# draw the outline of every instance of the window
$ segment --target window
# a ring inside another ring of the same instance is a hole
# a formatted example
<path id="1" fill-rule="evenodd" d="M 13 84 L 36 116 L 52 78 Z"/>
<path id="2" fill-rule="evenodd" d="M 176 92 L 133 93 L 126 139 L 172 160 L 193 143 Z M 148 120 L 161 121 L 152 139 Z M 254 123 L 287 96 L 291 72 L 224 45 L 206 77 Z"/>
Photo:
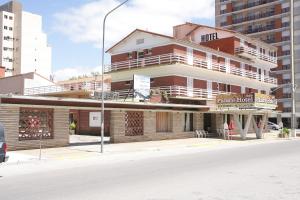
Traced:
<path id="1" fill-rule="evenodd" d="M 226 88 L 226 92 L 231 92 L 231 85 L 228 85 L 227 83 Z"/>
<path id="2" fill-rule="evenodd" d="M 7 30 L 7 26 L 4 26 L 4 29 Z"/>
<path id="3" fill-rule="evenodd" d="M 20 108 L 19 119 L 19 140 L 36 140 L 40 139 L 40 135 L 43 139 L 53 139 L 54 135 L 53 134 L 53 109 L 47 109 L 27 108 Z"/>
<path id="4" fill-rule="evenodd" d="M 14 29 L 11 27 L 9 27 L 9 30 L 12 31 Z"/>
<path id="5" fill-rule="evenodd" d="M 194 131 L 193 124 L 193 113 L 184 113 L 184 131 L 187 132 Z"/>
<path id="6" fill-rule="evenodd" d="M 145 51 L 145 55 L 151 55 L 152 53 L 152 49 L 146 49 Z"/>
<path id="7" fill-rule="evenodd" d="M 141 111 L 137 112 L 133 111 L 127 111 L 125 115 L 125 136 L 136 136 L 143 135 L 144 131 L 144 121 L 143 112 Z"/>
<path id="8" fill-rule="evenodd" d="M 144 38 L 140 39 L 137 39 L 136 42 L 137 45 L 145 43 L 144 42 Z"/>
<path id="9" fill-rule="evenodd" d="M 8 17 L 10 18 L 8 19 L 13 20 L 13 17 L 11 16 Z"/>
<path id="10" fill-rule="evenodd" d="M 6 15 L 4 15 L 4 18 L 7 19 L 9 17 Z"/>
<path id="11" fill-rule="evenodd" d="M 142 51 L 140 52 L 138 52 L 138 58 L 144 58 L 144 52 Z"/>
<path id="12" fill-rule="evenodd" d="M 173 121 L 172 113 L 164 112 L 157 112 L 156 115 L 156 132 L 172 132 L 172 126 L 173 124 L 172 119 Z"/>

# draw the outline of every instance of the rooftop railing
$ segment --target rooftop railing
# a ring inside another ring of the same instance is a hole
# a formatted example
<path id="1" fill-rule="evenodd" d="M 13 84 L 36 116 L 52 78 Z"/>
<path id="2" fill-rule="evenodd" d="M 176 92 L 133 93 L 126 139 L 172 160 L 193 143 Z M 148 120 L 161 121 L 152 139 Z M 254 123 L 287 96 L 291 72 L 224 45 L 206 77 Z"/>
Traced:
<path id="1" fill-rule="evenodd" d="M 101 82 L 97 81 L 94 81 L 90 82 L 84 82 L 72 83 L 57 85 L 50 85 L 37 87 L 29 88 L 25 88 L 24 93 L 24 95 L 30 95 L 47 94 L 63 92 L 72 91 L 84 90 L 87 91 L 98 91 L 102 89 Z"/>
<path id="2" fill-rule="evenodd" d="M 161 65 L 168 65 L 178 63 L 180 63 L 192 66 L 225 73 L 239 76 L 247 78 L 259 80 L 266 83 L 277 84 L 277 79 L 272 77 L 266 76 L 265 74 L 264 78 L 260 78 L 262 77 L 259 73 L 248 70 L 243 69 L 229 65 L 230 66 L 225 66 L 225 64 L 217 63 L 213 62 L 211 66 L 209 66 L 207 61 L 202 59 L 194 58 L 190 61 L 186 55 L 177 54 L 171 53 L 173 54 L 164 54 L 156 56 L 146 57 L 148 58 L 137 59 L 127 60 L 129 61 L 116 62 L 111 65 L 105 66 L 105 73 L 110 72 L 127 69 L 125 70 L 131 69 L 142 68 L 150 66 Z M 250 51 L 250 48 L 249 52 L 261 59 L 267 59 L 263 56 L 258 56 L 257 51 Z"/>

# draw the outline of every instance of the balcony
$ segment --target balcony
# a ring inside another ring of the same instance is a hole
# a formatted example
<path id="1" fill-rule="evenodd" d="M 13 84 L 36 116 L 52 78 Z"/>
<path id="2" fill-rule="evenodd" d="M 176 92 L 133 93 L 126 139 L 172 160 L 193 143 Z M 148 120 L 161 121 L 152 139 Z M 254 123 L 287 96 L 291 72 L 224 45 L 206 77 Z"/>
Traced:
<path id="1" fill-rule="evenodd" d="M 292 98 L 292 94 L 290 93 L 283 93 L 282 99 L 283 98 Z"/>
<path id="2" fill-rule="evenodd" d="M 255 79 L 263 82 L 273 84 L 277 84 L 277 79 L 272 77 L 266 76 L 262 78 L 260 74 L 256 72 L 252 72 L 252 71 L 239 68 L 232 66 L 225 66 L 225 64 L 213 63 L 209 67 L 207 60 L 205 60 L 194 58 L 190 61 L 186 55 L 171 53 L 173 54 L 164 54 L 157 56 L 153 56 L 141 59 L 134 59 L 120 62 L 116 62 L 111 65 L 105 66 L 105 73 L 114 72 L 120 70 L 127 70 L 148 67 L 152 66 L 165 65 L 170 65 L 178 63 L 199 68 L 207 69 L 208 70 L 221 72 L 225 74 L 230 74 L 242 77 L 251 79 Z M 254 55 L 258 56 L 257 54 Z"/>
<path id="3" fill-rule="evenodd" d="M 235 53 L 241 56 L 251 59 L 259 59 L 263 61 L 269 62 L 273 64 L 277 65 L 277 58 L 275 57 L 260 53 L 255 49 L 250 47 L 242 46 L 241 47 L 237 47 L 235 50 Z"/>
<path id="4" fill-rule="evenodd" d="M 291 112 L 292 110 L 292 108 L 290 107 L 286 107 L 285 109 L 284 107 L 282 111 L 285 112 Z"/>
<path id="5" fill-rule="evenodd" d="M 267 31 L 275 29 L 275 25 L 273 24 L 269 25 L 267 25 L 263 27 L 253 28 L 255 29 L 249 29 L 242 32 L 245 34 L 251 34 L 261 32 Z"/>
<path id="6" fill-rule="evenodd" d="M 235 11 L 239 11 L 245 9 L 247 9 L 253 7 L 259 6 L 265 4 L 275 2 L 279 0 L 259 0 L 259 1 L 247 3 L 242 5 L 233 7 L 233 12 Z"/>
<path id="7" fill-rule="evenodd" d="M 275 12 L 273 11 L 269 12 L 261 13 L 257 15 L 248 16 L 235 19 L 233 19 L 233 24 L 241 23 L 253 20 L 257 20 L 258 19 L 270 17 L 275 15 Z"/>
<path id="8" fill-rule="evenodd" d="M 150 88 L 154 90 L 158 90 L 161 92 L 165 92 L 168 96 L 170 98 L 188 98 L 209 100 L 214 99 L 217 95 L 222 94 L 230 94 L 230 92 L 219 91 L 217 90 L 208 91 L 207 89 L 195 88 L 188 88 L 184 86 L 173 85 L 171 86 L 166 86 L 156 87 Z M 112 92 L 117 95 L 119 100 L 124 100 L 125 98 L 132 99 L 133 97 L 133 91 L 131 90 L 126 89 L 124 90 L 116 90 Z"/>

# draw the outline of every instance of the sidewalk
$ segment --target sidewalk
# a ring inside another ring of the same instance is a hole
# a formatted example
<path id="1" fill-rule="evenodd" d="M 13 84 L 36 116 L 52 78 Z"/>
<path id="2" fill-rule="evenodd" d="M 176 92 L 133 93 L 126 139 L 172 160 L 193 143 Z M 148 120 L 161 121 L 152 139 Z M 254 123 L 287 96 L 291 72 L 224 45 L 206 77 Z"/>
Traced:
<path id="1" fill-rule="evenodd" d="M 100 144 L 97 138 L 95 139 L 97 143 L 90 145 L 79 145 L 57 148 L 42 149 L 42 160 L 52 161 L 59 160 L 80 160 L 84 159 L 97 158 L 101 155 L 108 157 L 115 155 L 122 156 L 133 154 L 143 156 L 153 156 L 171 154 L 181 154 L 202 151 L 213 150 L 223 148 L 231 148 L 240 146 L 260 144 L 265 143 L 280 142 L 290 140 L 290 139 L 277 138 L 277 132 L 266 133 L 264 140 L 263 138 L 259 140 L 255 139 L 255 134 L 249 134 L 246 140 L 238 140 L 238 136 L 233 140 L 225 140 L 217 138 L 193 138 L 187 139 L 167 140 L 143 142 L 129 143 L 109 144 L 105 144 L 104 149 L 104 154 L 100 154 Z M 34 161 L 38 161 L 40 152 L 39 148 L 34 150 L 25 150 L 12 152 L 8 152 L 9 158 L 8 164 L 16 164 Z M 81 139 L 84 143 L 88 140 Z"/>

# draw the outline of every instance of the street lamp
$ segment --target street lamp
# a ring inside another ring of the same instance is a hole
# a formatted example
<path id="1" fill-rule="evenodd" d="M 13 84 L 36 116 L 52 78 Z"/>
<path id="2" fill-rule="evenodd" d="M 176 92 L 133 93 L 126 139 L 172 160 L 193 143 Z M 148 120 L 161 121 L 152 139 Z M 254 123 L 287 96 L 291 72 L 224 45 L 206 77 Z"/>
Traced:
<path id="1" fill-rule="evenodd" d="M 114 11 L 129 1 L 130 0 L 126 0 L 108 12 L 105 16 L 103 20 L 103 28 L 102 45 L 102 82 L 101 87 L 102 91 L 101 96 L 101 131 L 101 153 L 103 153 L 104 139 L 104 56 L 105 52 L 104 47 L 105 49 L 105 26 L 106 20 L 108 16 L 109 15 Z"/>
<path id="2" fill-rule="evenodd" d="M 296 113 L 296 107 L 295 102 L 296 104 L 295 97 L 295 78 L 294 53 L 294 0 L 290 0 L 290 28 L 291 36 L 290 40 L 291 44 L 291 70 L 292 88 L 292 104 L 291 123 L 291 129 L 292 137 L 296 137 L 297 136 L 295 128 L 296 128 L 296 119 L 295 121 L 296 116 L 295 111 Z"/>

